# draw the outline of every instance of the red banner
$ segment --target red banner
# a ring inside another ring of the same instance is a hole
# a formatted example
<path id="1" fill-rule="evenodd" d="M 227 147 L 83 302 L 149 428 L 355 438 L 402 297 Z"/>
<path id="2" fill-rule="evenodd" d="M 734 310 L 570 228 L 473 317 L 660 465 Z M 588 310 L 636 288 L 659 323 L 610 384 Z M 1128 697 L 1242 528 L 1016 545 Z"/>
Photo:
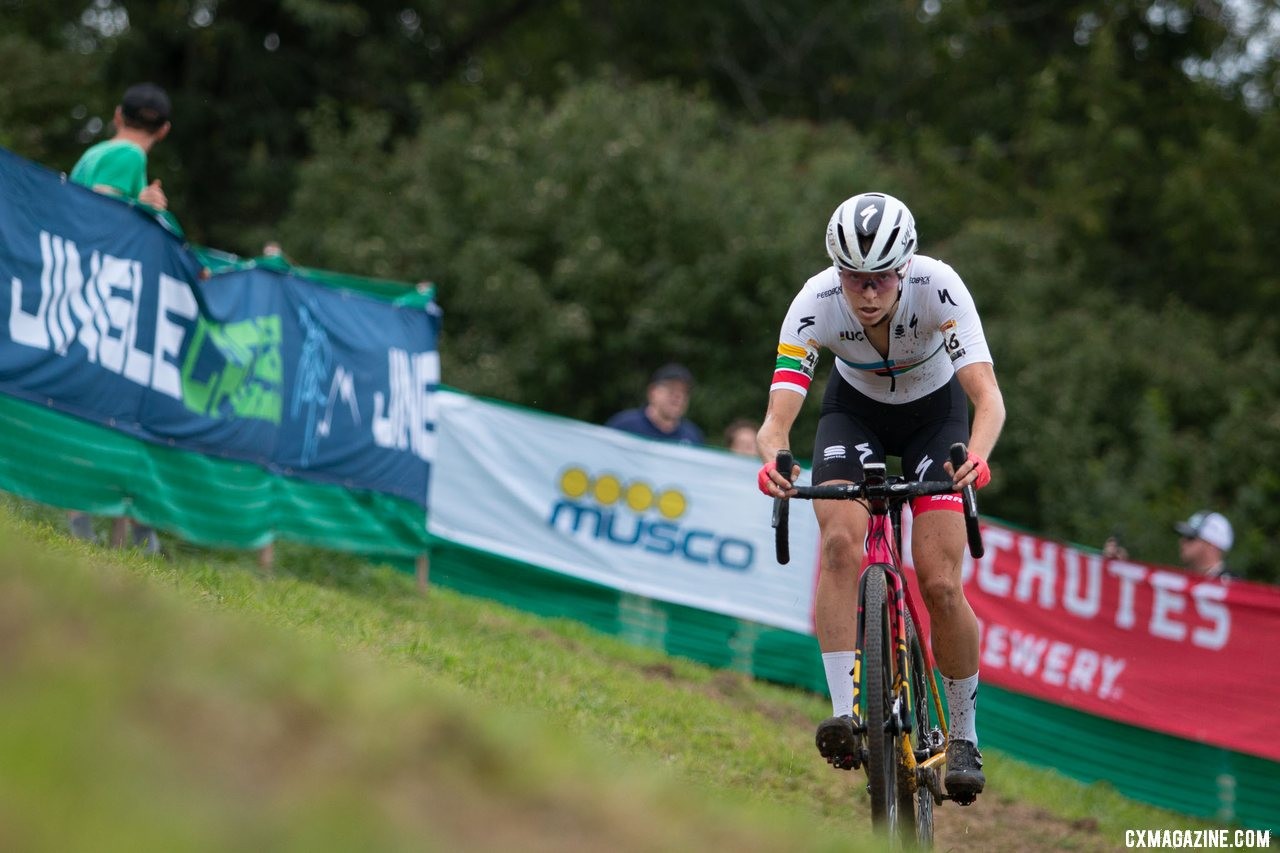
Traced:
<path id="1" fill-rule="evenodd" d="M 1178 569 L 1126 560 L 1108 560 L 1094 553 L 994 524 L 983 523 L 985 556 L 976 562 L 966 553 L 962 569 L 966 595 L 981 623 L 980 675 L 983 682 L 1126 723 L 1280 762 L 1280 739 L 1275 732 L 1280 700 L 1280 658 L 1274 648 L 1280 633 L 1280 588 L 1246 582 L 1206 580 Z M 904 535 L 905 562 L 910 563 L 909 535 Z M 921 616 L 926 618 L 918 589 L 913 589 Z"/>

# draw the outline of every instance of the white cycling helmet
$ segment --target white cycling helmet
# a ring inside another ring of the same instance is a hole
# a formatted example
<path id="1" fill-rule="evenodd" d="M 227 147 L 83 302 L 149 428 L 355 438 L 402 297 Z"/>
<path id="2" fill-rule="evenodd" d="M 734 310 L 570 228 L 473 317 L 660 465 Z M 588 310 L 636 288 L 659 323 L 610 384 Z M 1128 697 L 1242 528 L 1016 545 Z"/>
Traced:
<path id="1" fill-rule="evenodd" d="M 914 219 L 908 208 L 899 200 L 886 194 L 873 192 L 859 194 L 845 201 L 835 210 L 828 225 L 826 237 L 827 250 L 837 267 L 854 272 L 868 273 L 899 269 L 911 259 L 917 247 L 917 238 Z"/>

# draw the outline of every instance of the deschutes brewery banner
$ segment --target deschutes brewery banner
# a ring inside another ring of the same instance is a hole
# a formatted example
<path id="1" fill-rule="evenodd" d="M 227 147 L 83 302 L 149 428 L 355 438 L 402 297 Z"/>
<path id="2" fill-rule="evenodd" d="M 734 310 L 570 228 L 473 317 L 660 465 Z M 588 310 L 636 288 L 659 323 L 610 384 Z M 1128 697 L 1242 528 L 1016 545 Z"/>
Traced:
<path id="1" fill-rule="evenodd" d="M 1271 650 L 1280 634 L 1280 589 L 1249 582 L 1204 580 L 1181 570 L 1126 560 L 1108 560 L 1096 553 L 989 522 L 982 525 L 986 555 L 976 563 L 966 554 L 962 568 L 966 595 L 981 623 L 981 681 L 1126 723 L 1279 761 L 1280 740 L 1273 735 L 1280 701 L 1280 660 Z"/>

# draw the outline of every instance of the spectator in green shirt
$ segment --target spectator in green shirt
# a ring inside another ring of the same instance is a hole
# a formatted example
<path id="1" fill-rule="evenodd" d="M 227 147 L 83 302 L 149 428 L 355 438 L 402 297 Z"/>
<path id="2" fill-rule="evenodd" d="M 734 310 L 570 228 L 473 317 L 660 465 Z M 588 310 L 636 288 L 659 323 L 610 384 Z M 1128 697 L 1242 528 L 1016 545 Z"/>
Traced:
<path id="1" fill-rule="evenodd" d="M 71 181 L 104 194 L 141 202 L 162 213 L 167 212 L 168 202 L 159 179 L 147 182 L 147 155 L 153 146 L 167 136 L 170 130 L 170 101 L 164 89 L 151 83 L 140 83 L 127 89 L 115 111 L 113 119 L 115 133 L 112 138 L 94 145 L 85 151 L 68 176 Z M 80 538 L 97 540 L 89 514 L 74 511 L 68 514 L 71 531 Z M 158 553 L 161 546 L 154 530 L 144 525 L 135 525 L 132 540 L 149 553 Z M 111 544 L 120 548 L 127 542 L 128 518 L 113 519 Z"/>
<path id="2" fill-rule="evenodd" d="M 163 89 L 151 83 L 140 83 L 129 88 L 116 108 L 113 119 L 115 134 L 112 138 L 94 145 L 85 152 L 73 168 L 69 177 L 71 181 L 102 193 L 140 201 L 159 211 L 167 210 L 168 203 L 159 178 L 148 183 L 146 177 L 147 155 L 153 146 L 165 138 L 170 130 L 170 100 Z"/>

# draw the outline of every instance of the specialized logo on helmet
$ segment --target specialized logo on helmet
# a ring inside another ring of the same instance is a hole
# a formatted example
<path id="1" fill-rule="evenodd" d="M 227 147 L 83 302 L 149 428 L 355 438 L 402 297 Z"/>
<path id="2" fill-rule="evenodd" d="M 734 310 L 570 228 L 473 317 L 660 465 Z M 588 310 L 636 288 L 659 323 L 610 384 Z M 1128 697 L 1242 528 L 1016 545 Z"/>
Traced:
<path id="1" fill-rule="evenodd" d="M 877 208 L 873 204 L 863 208 L 859 215 L 862 217 L 862 227 L 864 231 L 870 231 L 870 221 L 878 212 Z"/>
<path id="2" fill-rule="evenodd" d="M 581 466 L 571 466 L 561 472 L 557 484 L 561 497 L 553 506 L 547 525 L 568 534 L 626 548 L 638 548 L 651 554 L 685 560 L 694 564 L 738 571 L 749 570 L 754 561 L 754 545 L 748 541 L 722 536 L 712 531 L 682 526 L 677 522 L 686 514 L 689 504 L 687 496 L 676 487 L 657 490 L 642 478 L 625 482 L 612 472 L 593 475 Z"/>

